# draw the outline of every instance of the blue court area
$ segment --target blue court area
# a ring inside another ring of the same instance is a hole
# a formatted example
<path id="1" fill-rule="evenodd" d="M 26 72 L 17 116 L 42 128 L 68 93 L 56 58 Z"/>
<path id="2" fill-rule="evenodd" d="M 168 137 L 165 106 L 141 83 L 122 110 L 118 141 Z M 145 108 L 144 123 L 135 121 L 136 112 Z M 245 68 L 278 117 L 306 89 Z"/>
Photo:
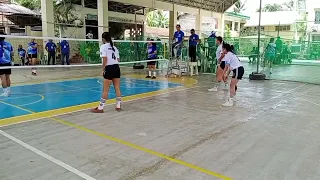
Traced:
<path id="1" fill-rule="evenodd" d="M 52 82 L 37 84 L 19 86 L 11 87 L 11 95 L 8 97 L 0 97 L 0 119 L 29 114 L 33 112 L 40 112 L 78 105 L 95 102 L 99 101 L 102 91 L 102 79 L 98 78 L 88 78 L 90 79 L 72 80 L 57 82 Z M 162 81 L 143 80 L 128 78 L 121 78 L 121 86 L 122 96 L 127 96 L 140 94 L 165 89 L 181 86 L 178 84 Z M 109 99 L 115 98 L 115 92 L 112 86 L 109 93 Z"/>

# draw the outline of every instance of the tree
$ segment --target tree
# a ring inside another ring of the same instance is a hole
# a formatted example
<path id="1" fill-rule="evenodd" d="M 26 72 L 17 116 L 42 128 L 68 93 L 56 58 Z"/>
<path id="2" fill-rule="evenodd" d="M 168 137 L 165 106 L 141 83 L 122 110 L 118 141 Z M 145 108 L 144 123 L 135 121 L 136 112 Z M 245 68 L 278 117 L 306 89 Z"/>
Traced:
<path id="1" fill-rule="evenodd" d="M 262 12 L 270 12 L 283 11 L 283 7 L 279 4 L 276 3 L 272 4 L 267 4 L 262 8 Z M 259 9 L 256 11 L 259 12 Z"/>
<path id="2" fill-rule="evenodd" d="M 286 10 L 293 11 L 294 9 L 294 0 L 288 0 L 287 2 L 283 3 L 283 5 Z"/>
<path id="3" fill-rule="evenodd" d="M 54 22 L 51 22 L 56 24 L 59 26 L 55 26 L 56 35 L 59 36 L 67 27 L 74 26 L 79 26 L 83 24 L 83 20 L 79 18 L 74 9 L 72 2 L 72 0 L 55 0 L 53 1 L 54 5 Z M 32 10 L 40 10 L 41 8 L 41 0 L 16 0 L 16 2 L 23 6 Z"/>
<path id="4" fill-rule="evenodd" d="M 41 0 L 17 0 L 13 1 L 21 5 L 22 6 L 32 10 L 40 10 L 41 8 Z"/>
<path id="5" fill-rule="evenodd" d="M 245 7 L 247 0 L 240 0 L 235 3 L 234 12 L 239 13 L 244 12 L 242 11 L 246 10 L 246 7 Z"/>
<path id="6" fill-rule="evenodd" d="M 227 41 L 231 39 L 231 35 L 232 36 L 230 27 L 228 25 L 225 27 L 224 38 L 226 41 Z"/>
<path id="7" fill-rule="evenodd" d="M 169 26 L 169 18 L 165 16 L 164 12 L 161 10 L 154 10 L 147 13 L 147 19 L 146 21 L 148 26 L 153 27 L 164 28 L 168 28 Z"/>

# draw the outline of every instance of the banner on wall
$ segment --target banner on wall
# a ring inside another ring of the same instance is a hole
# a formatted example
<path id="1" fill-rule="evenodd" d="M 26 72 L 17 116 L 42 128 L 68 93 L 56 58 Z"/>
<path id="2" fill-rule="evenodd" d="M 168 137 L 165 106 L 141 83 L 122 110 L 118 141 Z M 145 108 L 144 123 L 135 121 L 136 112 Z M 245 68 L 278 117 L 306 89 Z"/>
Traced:
<path id="1" fill-rule="evenodd" d="M 109 22 L 127 23 L 131 24 L 135 24 L 135 20 L 131 19 L 124 18 L 118 17 L 111 17 L 109 16 L 108 18 Z M 86 14 L 85 19 L 88 20 L 98 21 L 98 15 L 88 14 Z M 143 24 L 144 22 L 140 20 L 137 20 L 137 24 Z"/>

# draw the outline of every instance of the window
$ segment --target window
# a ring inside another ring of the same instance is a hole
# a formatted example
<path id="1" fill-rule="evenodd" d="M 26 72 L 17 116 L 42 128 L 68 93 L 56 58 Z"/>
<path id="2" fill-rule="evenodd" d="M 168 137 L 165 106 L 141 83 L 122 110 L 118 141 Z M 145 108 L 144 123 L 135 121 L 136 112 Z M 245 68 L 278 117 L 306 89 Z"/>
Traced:
<path id="1" fill-rule="evenodd" d="M 290 31 L 291 30 L 291 26 L 276 26 L 276 31 Z"/>

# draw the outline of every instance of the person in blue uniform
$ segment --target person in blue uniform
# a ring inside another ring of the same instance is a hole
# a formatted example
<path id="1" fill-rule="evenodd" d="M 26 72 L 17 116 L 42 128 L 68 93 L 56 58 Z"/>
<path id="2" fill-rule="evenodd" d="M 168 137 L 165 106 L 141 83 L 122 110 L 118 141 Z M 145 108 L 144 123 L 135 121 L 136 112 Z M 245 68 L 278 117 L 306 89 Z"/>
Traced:
<path id="1" fill-rule="evenodd" d="M 181 27 L 178 23 L 178 25 L 176 25 L 176 30 L 177 30 L 174 34 L 174 39 L 173 37 L 174 43 L 172 45 L 172 57 L 175 57 L 174 50 L 176 47 L 177 51 L 176 57 L 180 57 L 181 53 L 181 49 L 183 44 L 184 35 L 185 36 L 183 31 L 181 31 Z"/>
<path id="2" fill-rule="evenodd" d="M 29 61 L 26 62 L 25 59 L 26 61 L 26 50 L 24 49 L 23 48 L 21 44 L 18 46 L 18 54 L 21 61 L 22 66 L 27 65 L 28 65 Z"/>
<path id="3" fill-rule="evenodd" d="M 70 65 L 69 59 L 70 55 L 70 46 L 68 41 L 67 40 L 63 40 L 60 44 L 61 52 L 61 62 L 63 66 L 66 61 L 67 65 Z"/>
<path id="4" fill-rule="evenodd" d="M 46 64 L 50 65 L 50 62 L 52 58 L 52 65 L 55 65 L 56 53 L 56 48 L 57 48 L 55 43 L 54 43 L 52 39 L 49 39 L 49 40 L 46 45 L 46 47 L 45 47 L 48 53 L 48 63 Z"/>
<path id="5" fill-rule="evenodd" d="M 151 60 L 159 58 L 157 56 L 157 47 L 156 43 L 152 42 L 153 40 L 152 38 L 148 43 L 148 58 L 146 59 Z M 148 69 L 149 69 L 148 74 L 149 75 L 145 77 L 148 78 L 156 79 L 156 61 L 149 61 L 150 62 L 147 62 Z"/>
<path id="6" fill-rule="evenodd" d="M 38 54 L 37 43 L 36 44 L 35 39 L 32 39 L 30 43 L 28 43 L 28 58 L 29 62 L 31 62 L 31 65 L 34 65 L 32 66 L 36 65 L 37 61 L 37 52 Z M 32 75 L 37 75 L 36 68 L 32 68 Z"/>
<path id="7" fill-rule="evenodd" d="M 8 66 L 8 69 L 0 69 L 0 77 L 2 85 L 3 91 L 3 92 L 0 96 L 5 97 L 9 96 L 10 92 L 11 81 L 10 80 L 11 70 L 10 66 L 12 66 L 13 48 L 11 44 L 9 42 L 5 41 L 5 39 L 4 37 L 0 37 L 0 67 L 3 67 Z M 2 32 L 0 32 L 0 35 L 6 35 Z"/>
<path id="8" fill-rule="evenodd" d="M 196 62 L 196 54 L 197 46 L 200 40 L 199 41 L 199 37 L 196 33 L 195 35 L 195 30 L 193 29 L 192 28 L 190 32 L 191 34 L 189 38 L 189 55 L 191 62 Z"/>

